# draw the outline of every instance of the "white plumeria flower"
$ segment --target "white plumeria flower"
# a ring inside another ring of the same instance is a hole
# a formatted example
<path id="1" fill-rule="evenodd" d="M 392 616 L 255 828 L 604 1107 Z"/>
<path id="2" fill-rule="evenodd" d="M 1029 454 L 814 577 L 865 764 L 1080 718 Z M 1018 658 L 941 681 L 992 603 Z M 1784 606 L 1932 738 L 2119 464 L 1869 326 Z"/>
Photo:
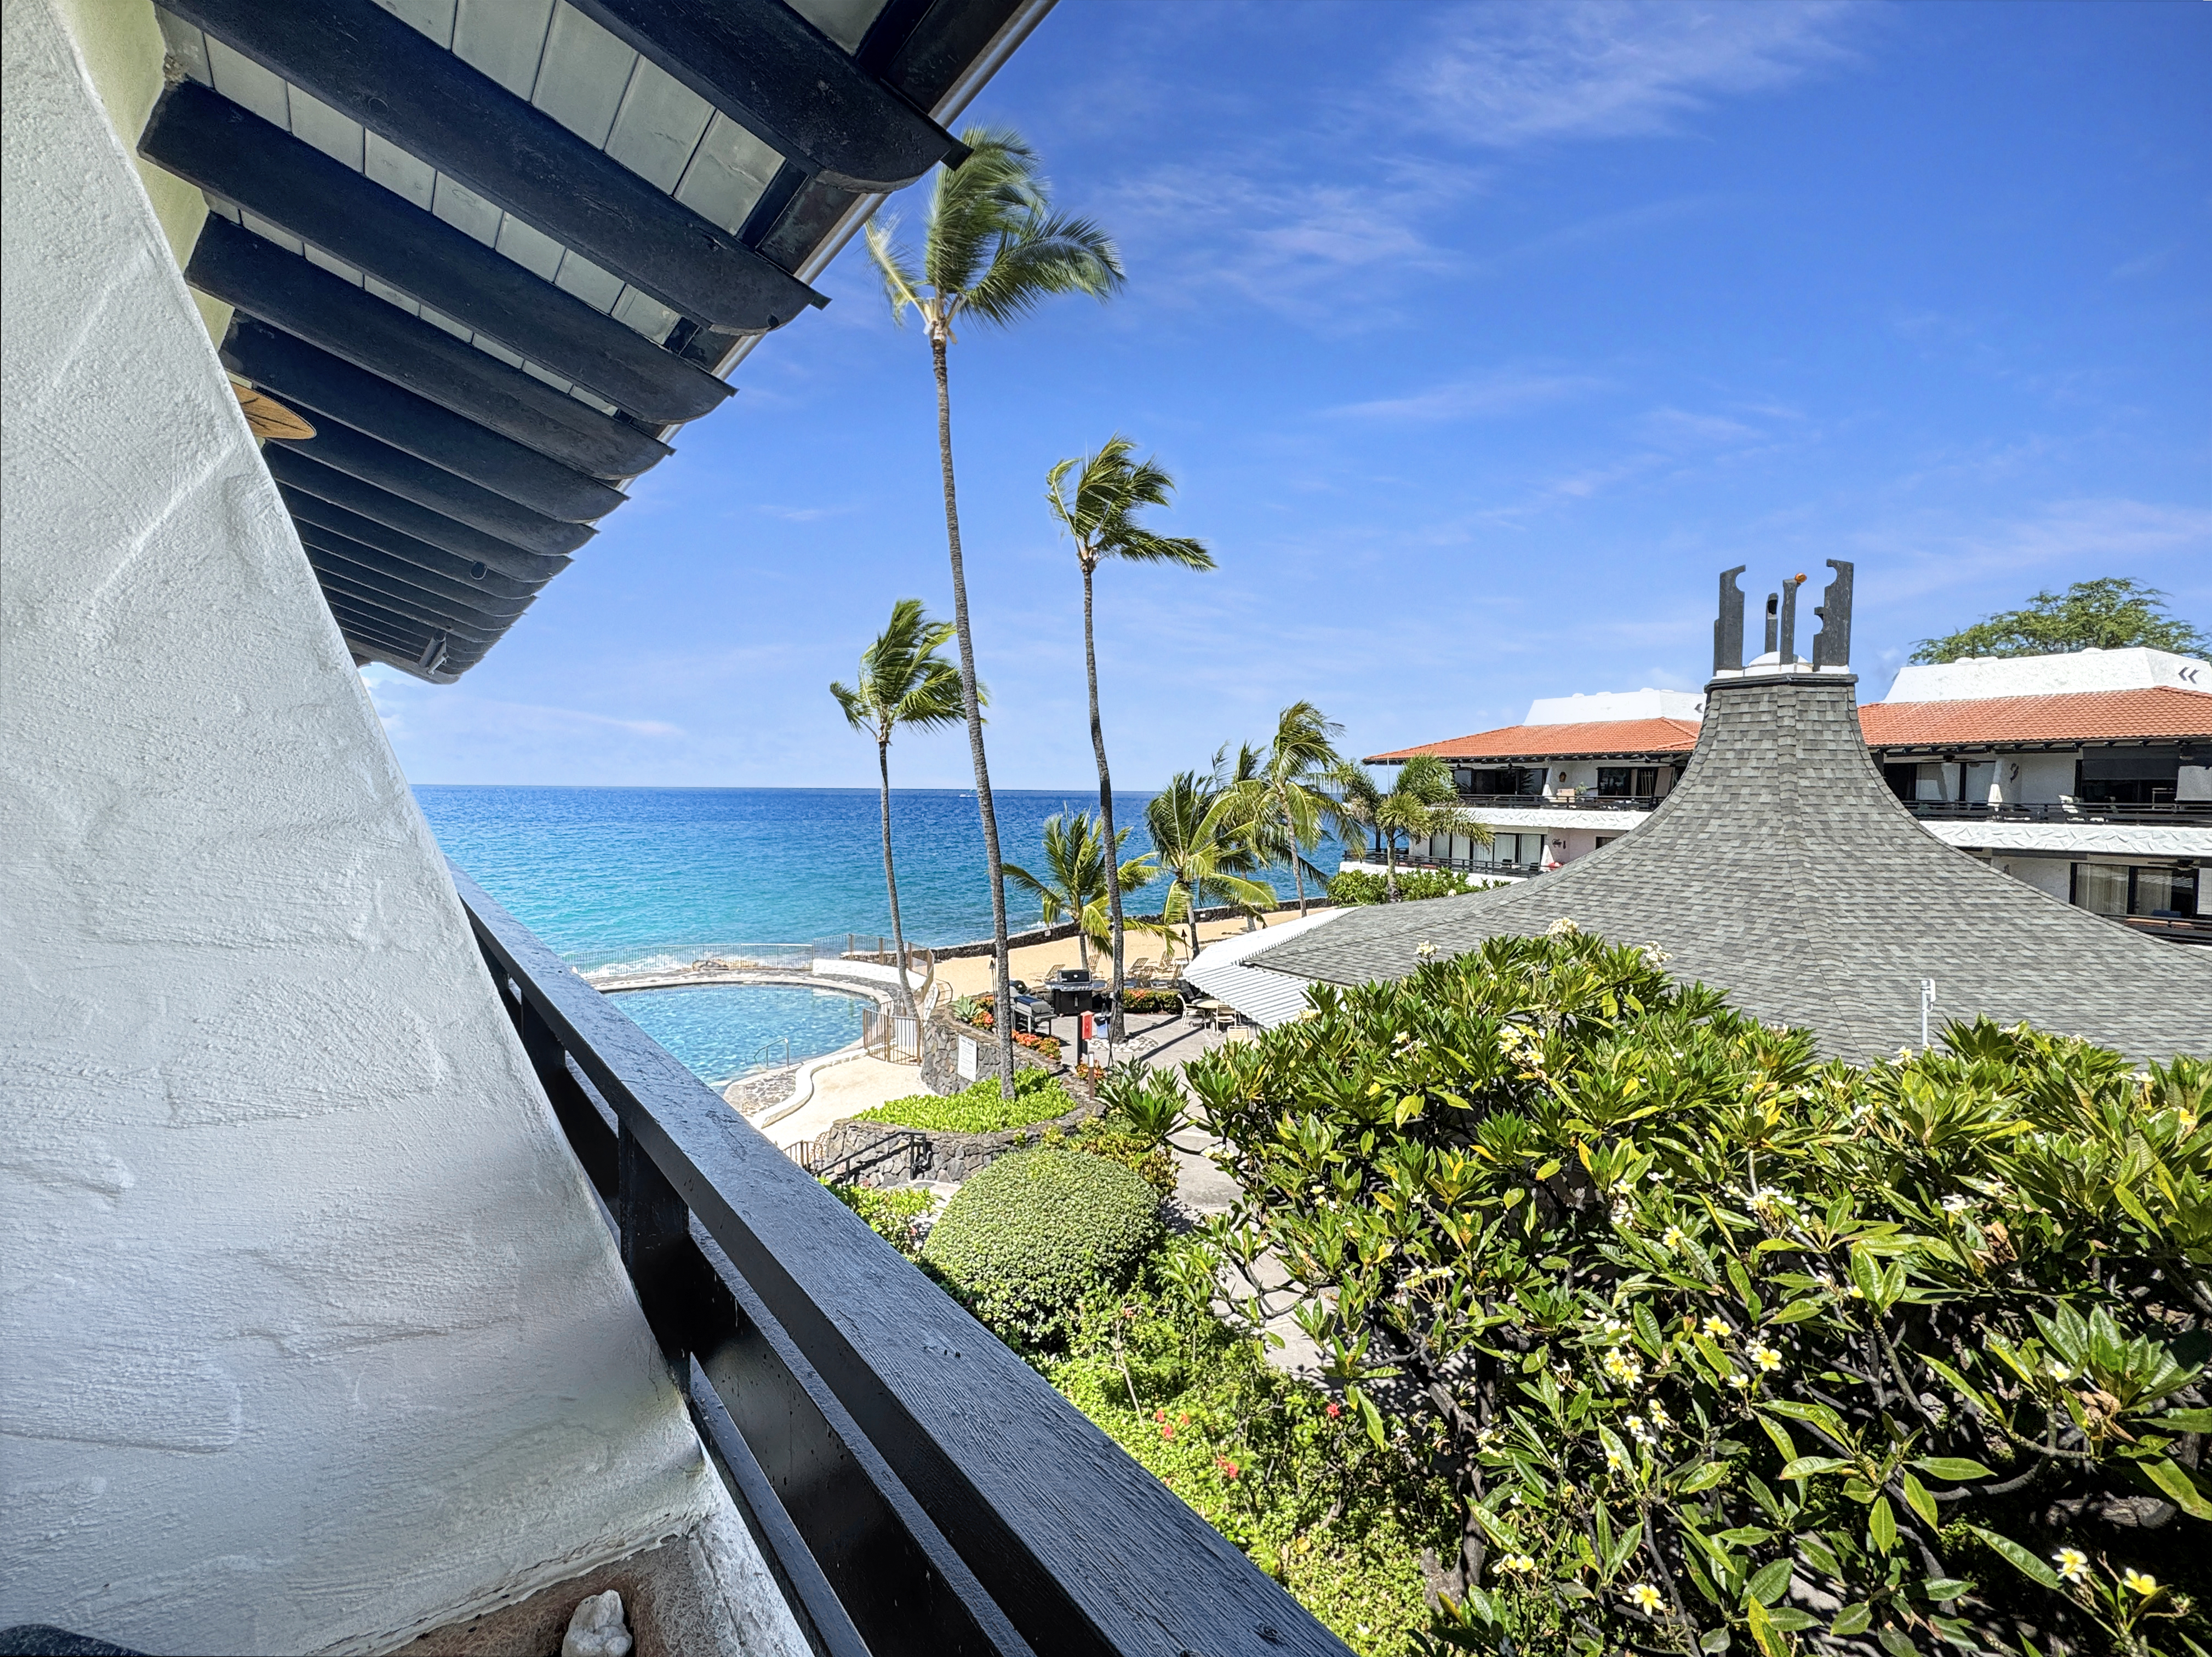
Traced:
<path id="1" fill-rule="evenodd" d="M 2121 1580 L 2123 1586 L 2130 1591 L 2147 1598 L 2159 1593 L 2160 1585 L 2154 1577 L 2148 1574 L 2130 1568 L 2123 1573 Z"/>
<path id="2" fill-rule="evenodd" d="M 1940 1205 L 1946 1213 L 1955 1216 L 1966 1212 L 1972 1205 L 1971 1199 L 1961 1194 L 1954 1193 L 1942 1198 Z"/>
<path id="3" fill-rule="evenodd" d="M 1640 1611 L 1648 1615 L 1656 1614 L 1663 1604 L 1662 1595 L 1649 1583 L 1638 1583 L 1628 1590 L 1627 1598 Z"/>
<path id="4" fill-rule="evenodd" d="M 1654 1428 L 1662 1431 L 1671 1429 L 1674 1424 L 1658 1399 L 1655 1399 L 1650 1404 L 1648 1414 Z"/>
<path id="5" fill-rule="evenodd" d="M 1747 1388 L 1750 1383 L 1749 1377 L 1744 1371 L 1733 1370 L 1724 1378 L 1726 1385 L 1739 1390 Z"/>
<path id="6" fill-rule="evenodd" d="M 1517 1574 L 1525 1574 L 1535 1570 L 1535 1563 L 1532 1557 L 1523 1553 L 1510 1554 L 1499 1563 L 1499 1571 Z"/>
<path id="7" fill-rule="evenodd" d="M 2069 1546 L 2062 1548 L 2051 1557 L 2062 1580 L 2070 1581 L 2083 1580 L 2087 1575 L 2089 1559 L 2082 1551 Z"/>
<path id="8" fill-rule="evenodd" d="M 1783 1358 L 1781 1353 L 1761 1342 L 1754 1342 L 1748 1350 L 1747 1355 L 1760 1369 L 1771 1373 L 1782 1367 Z"/>
<path id="9" fill-rule="evenodd" d="M 1425 962 L 1437 954 L 1437 946 L 1431 942 L 1425 939 L 1417 946 L 1416 952 L 1418 957 Z"/>
<path id="10" fill-rule="evenodd" d="M 1633 1387 L 1640 1381 L 1642 1375 L 1640 1363 L 1633 1357 L 1624 1354 L 1617 1349 L 1607 1350 L 1601 1366 L 1608 1376 L 1626 1386 Z"/>
<path id="11" fill-rule="evenodd" d="M 1679 1247 L 1685 1240 L 1685 1235 L 1679 1225 L 1670 1224 L 1662 1235 L 1662 1246 L 1671 1250 Z"/>
<path id="12" fill-rule="evenodd" d="M 1726 1322 L 1716 1315 L 1708 1315 L 1704 1320 L 1702 1326 L 1703 1332 L 1714 1339 L 1726 1338 L 1731 1332 Z"/>

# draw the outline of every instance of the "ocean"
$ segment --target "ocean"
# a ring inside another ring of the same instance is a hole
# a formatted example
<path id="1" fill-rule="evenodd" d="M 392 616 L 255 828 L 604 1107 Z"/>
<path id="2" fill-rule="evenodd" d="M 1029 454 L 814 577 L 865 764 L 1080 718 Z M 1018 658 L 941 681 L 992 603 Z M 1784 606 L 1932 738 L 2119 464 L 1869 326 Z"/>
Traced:
<path id="1" fill-rule="evenodd" d="M 667 967 L 768 945 L 843 944 L 847 933 L 887 936 L 890 929 L 880 852 L 878 792 L 872 789 L 535 787 L 418 785 L 414 792 L 443 851 L 555 950 L 579 969 Z M 641 992 L 617 998 L 626 1011 L 704 1079 L 717 1083 L 766 1065 L 832 1050 L 857 1035 L 857 1007 L 848 997 L 754 988 Z M 909 943 L 936 947 L 988 938 L 992 923 L 981 828 L 972 792 L 894 789 L 891 810 L 902 921 Z M 1006 791 L 995 793 L 1003 855 L 1042 873 L 1042 824 L 1054 812 L 1095 808 L 1096 791 Z M 1148 793 L 1116 794 L 1117 822 L 1134 825 L 1124 856 L 1150 849 L 1141 816 Z M 1009 884 L 1009 924 L 1017 929 L 1038 924 L 1037 906 Z M 1165 882 L 1133 897 L 1134 910 L 1157 909 Z"/>

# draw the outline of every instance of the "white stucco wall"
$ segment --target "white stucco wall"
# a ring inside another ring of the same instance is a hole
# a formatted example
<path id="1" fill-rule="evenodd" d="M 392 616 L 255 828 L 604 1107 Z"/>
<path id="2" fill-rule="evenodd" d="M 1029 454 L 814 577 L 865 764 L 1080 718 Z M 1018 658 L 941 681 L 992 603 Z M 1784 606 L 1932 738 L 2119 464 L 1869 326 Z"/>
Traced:
<path id="1" fill-rule="evenodd" d="M 2006 696 L 2080 693 L 2166 686 L 2212 692 L 2212 666 L 2202 660 L 2145 647 L 2110 650 L 2091 650 L 2036 657 L 1970 659 L 1946 664 L 1907 665 L 1900 669 L 1885 700 L 1891 702 L 1985 699 Z"/>
<path id="2" fill-rule="evenodd" d="M 495 999 L 436 854 L 234 403 L 143 190 L 46 0 L 8 0 L 5 15 L 4 516 L 0 535 L 0 1229 L 3 1242 L 0 1623 L 48 1621 L 156 1652 L 282 1653 L 388 1648 L 414 1631 L 726 1512 L 579 1174 Z"/>
<path id="3" fill-rule="evenodd" d="M 1993 859 L 1993 867 L 2063 901 L 2070 901 L 2071 862 L 2057 858 L 1998 858 Z"/>

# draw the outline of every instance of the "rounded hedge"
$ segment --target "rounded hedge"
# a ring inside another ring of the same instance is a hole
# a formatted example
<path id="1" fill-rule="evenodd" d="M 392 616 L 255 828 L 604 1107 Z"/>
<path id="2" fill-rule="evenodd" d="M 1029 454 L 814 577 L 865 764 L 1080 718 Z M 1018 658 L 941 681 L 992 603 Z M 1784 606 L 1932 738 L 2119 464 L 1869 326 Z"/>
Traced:
<path id="1" fill-rule="evenodd" d="M 1070 1150 L 1042 1150 L 1003 1156 L 966 1181 L 947 1206 L 926 1242 L 923 1257 L 954 1284 L 980 1319 L 1004 1337 L 1033 1345 L 1057 1344 L 1071 1330 L 1083 1297 L 1095 1288 L 1123 1284 L 1161 1235 L 1158 1191 L 1123 1164 Z"/>

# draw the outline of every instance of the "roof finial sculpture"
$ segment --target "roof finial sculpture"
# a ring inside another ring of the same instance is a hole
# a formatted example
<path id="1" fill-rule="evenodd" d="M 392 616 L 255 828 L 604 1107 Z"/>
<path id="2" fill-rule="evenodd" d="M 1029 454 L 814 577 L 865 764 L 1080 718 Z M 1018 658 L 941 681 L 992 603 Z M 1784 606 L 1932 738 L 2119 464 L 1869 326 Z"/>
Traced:
<path id="1" fill-rule="evenodd" d="M 1738 566 L 1722 573 L 1719 578 L 1719 606 L 1714 627 L 1714 673 L 1739 672 L 1742 667 L 1742 642 L 1745 596 L 1735 586 L 1735 578 L 1744 572 L 1746 566 Z"/>
<path id="2" fill-rule="evenodd" d="M 1824 591 L 1822 604 L 1814 612 L 1822 622 L 1821 630 L 1815 634 L 1812 647 L 1812 664 L 1815 671 L 1845 669 L 1849 664 L 1854 564 L 1850 561 L 1831 559 L 1825 561 L 1837 574 Z"/>
<path id="3" fill-rule="evenodd" d="M 1770 649 L 1777 651 L 1778 665 L 1784 666 L 1794 665 L 1798 659 L 1795 648 L 1796 605 L 1797 591 L 1808 578 L 1802 572 L 1785 581 L 1782 586 L 1779 646 L 1770 640 Z"/>

